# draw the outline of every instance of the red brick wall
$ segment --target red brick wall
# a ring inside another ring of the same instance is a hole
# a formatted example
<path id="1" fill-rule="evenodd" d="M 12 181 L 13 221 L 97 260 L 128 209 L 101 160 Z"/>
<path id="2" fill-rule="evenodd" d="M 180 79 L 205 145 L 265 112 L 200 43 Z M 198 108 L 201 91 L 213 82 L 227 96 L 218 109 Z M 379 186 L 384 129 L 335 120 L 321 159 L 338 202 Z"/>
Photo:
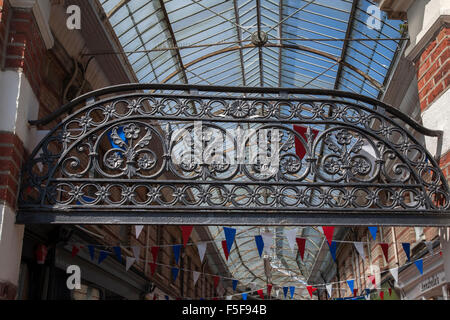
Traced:
<path id="1" fill-rule="evenodd" d="M 450 75 L 449 71 L 450 63 L 450 27 L 443 27 L 433 41 L 428 44 L 416 63 L 419 92 L 420 103 L 422 111 L 426 110 L 439 96 L 449 88 L 450 84 Z"/>
<path id="2" fill-rule="evenodd" d="M 14 134 L 6 132 L 0 132 L 0 203 L 5 203 L 12 208 L 16 208 L 18 189 L 18 184 L 20 172 L 24 155 L 24 150 L 23 145 L 19 138 Z"/>

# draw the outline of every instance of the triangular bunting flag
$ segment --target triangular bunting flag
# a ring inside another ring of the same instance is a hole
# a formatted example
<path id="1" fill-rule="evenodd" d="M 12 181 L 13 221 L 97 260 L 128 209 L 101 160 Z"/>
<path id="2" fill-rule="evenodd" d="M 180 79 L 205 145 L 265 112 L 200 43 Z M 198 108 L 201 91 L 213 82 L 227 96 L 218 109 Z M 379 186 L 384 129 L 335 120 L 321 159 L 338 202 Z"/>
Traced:
<path id="1" fill-rule="evenodd" d="M 332 294 L 332 284 L 326 284 L 326 289 L 329 297 L 331 298 Z"/>
<path id="2" fill-rule="evenodd" d="M 376 242 L 376 238 L 378 227 L 368 227 L 369 230 L 372 236 L 374 242 L 375 240 Z"/>
<path id="3" fill-rule="evenodd" d="M 304 255 L 305 249 L 306 239 L 302 238 L 296 238 L 296 240 L 298 247 L 299 253 L 302 260 L 304 259 Z"/>
<path id="4" fill-rule="evenodd" d="M 260 297 L 260 298 L 264 300 L 264 294 L 262 289 L 258 290 L 257 292 Z"/>
<path id="5" fill-rule="evenodd" d="M 178 264 L 179 263 L 180 253 L 182 245 L 174 245 L 173 248 L 174 256 L 176 264 Z"/>
<path id="6" fill-rule="evenodd" d="M 92 262 L 94 260 L 95 250 L 94 246 L 92 245 L 88 245 L 88 248 Z"/>
<path id="7" fill-rule="evenodd" d="M 296 227 L 295 229 L 287 230 L 287 228 L 284 232 L 286 237 L 288 241 L 288 244 L 291 250 L 291 252 L 293 252 L 295 248 L 296 235 L 297 235 L 298 230 Z"/>
<path id="8" fill-rule="evenodd" d="M 416 266 L 420 273 L 421 274 L 423 274 L 423 259 L 418 259 L 420 260 L 417 260 L 414 262 Z"/>
<path id="9" fill-rule="evenodd" d="M 307 286 L 307 289 L 309 293 L 311 298 L 312 298 L 313 294 L 313 293 L 318 289 L 311 286 Z"/>
<path id="10" fill-rule="evenodd" d="M 402 243 L 402 246 L 404 250 L 407 257 L 407 260 L 410 261 L 410 243 Z"/>
<path id="11" fill-rule="evenodd" d="M 193 228 L 193 226 L 183 226 L 181 227 L 182 231 L 183 245 L 185 248 L 192 232 Z"/>
<path id="12" fill-rule="evenodd" d="M 236 233 L 236 229 L 232 228 L 224 227 L 224 231 L 226 240 L 227 248 L 229 253 L 231 252 L 232 246 L 234 242 Z"/>
<path id="13" fill-rule="evenodd" d="M 203 242 L 197 244 L 198 253 L 199 253 L 200 260 L 202 263 L 205 256 L 206 249 L 207 243 Z"/>
<path id="14" fill-rule="evenodd" d="M 141 248 L 138 246 L 132 246 L 131 248 L 133 252 L 134 256 L 135 257 L 138 262 L 140 258 L 140 252 Z"/>
<path id="15" fill-rule="evenodd" d="M 233 291 L 236 291 L 237 286 L 238 282 L 238 280 L 232 280 L 232 285 Z"/>
<path id="16" fill-rule="evenodd" d="M 269 252 L 271 247 L 273 246 L 273 234 L 270 232 L 262 232 L 261 235 L 263 239 L 264 244 L 264 248 L 266 252 Z"/>
<path id="17" fill-rule="evenodd" d="M 384 300 L 384 291 L 382 291 L 381 290 L 380 295 L 381 300 Z"/>
<path id="18" fill-rule="evenodd" d="M 287 294 L 289 289 L 288 287 L 283 287 L 284 298 L 286 299 L 287 298 Z"/>
<path id="19" fill-rule="evenodd" d="M 294 286 L 290 286 L 289 291 L 290 289 L 290 298 L 293 299 L 295 292 L 295 287 Z"/>
<path id="20" fill-rule="evenodd" d="M 119 246 L 115 246 L 117 247 L 113 247 L 113 249 L 117 258 L 120 261 L 118 262 L 122 262 L 121 249 Z"/>
<path id="21" fill-rule="evenodd" d="M 215 276 L 213 277 L 214 283 L 214 288 L 216 289 L 218 286 L 220 279 L 220 277 L 219 276 Z"/>
<path id="22" fill-rule="evenodd" d="M 172 271 L 173 280 L 176 281 L 179 271 L 179 269 L 174 267 L 173 266 Z"/>
<path id="23" fill-rule="evenodd" d="M 242 296 L 243 300 L 247 300 L 248 294 L 246 293 L 242 293 Z"/>
<path id="24" fill-rule="evenodd" d="M 364 261 L 365 260 L 364 243 L 360 242 L 354 242 L 354 245 L 358 253 L 361 257 Z"/>
<path id="25" fill-rule="evenodd" d="M 157 260 L 158 255 L 159 251 L 159 247 L 158 246 L 154 246 L 152 247 L 151 248 L 151 253 L 153 258 L 153 262 L 156 262 Z"/>
<path id="26" fill-rule="evenodd" d="M 369 280 L 370 282 L 371 280 L 372 285 L 374 285 L 375 287 L 376 283 L 376 279 L 375 275 L 368 276 Z"/>
<path id="27" fill-rule="evenodd" d="M 156 271 L 156 268 L 157 266 L 155 262 L 150 262 L 152 263 L 149 263 L 151 272 L 151 276 L 152 274 L 153 276 Z"/>
<path id="28" fill-rule="evenodd" d="M 324 234 L 327 240 L 329 245 L 331 245 L 333 239 L 334 231 L 335 227 L 331 227 L 327 226 L 329 227 L 322 227 L 323 231 Z"/>
<path id="29" fill-rule="evenodd" d="M 79 247 L 78 247 L 74 245 L 72 247 L 72 257 L 74 257 L 78 254 L 80 250 Z"/>
<path id="30" fill-rule="evenodd" d="M 140 225 L 138 226 L 137 224 L 135 227 L 135 231 L 136 239 L 138 239 L 142 231 L 144 226 Z"/>
<path id="31" fill-rule="evenodd" d="M 389 270 L 393 277 L 396 283 L 397 281 L 398 283 L 398 268 L 394 268 Z"/>
<path id="32" fill-rule="evenodd" d="M 433 254 L 433 242 L 431 241 L 425 241 L 425 244 L 430 254 Z"/>
<path id="33" fill-rule="evenodd" d="M 387 263 L 389 262 L 388 257 L 388 252 L 389 244 L 387 243 L 380 243 L 380 245 L 382 249 L 385 259 Z"/>
<path id="34" fill-rule="evenodd" d="M 98 264 L 100 264 L 108 257 L 109 253 L 109 252 L 104 251 L 100 251 L 99 255 Z"/>
<path id="35" fill-rule="evenodd" d="M 126 257 L 126 271 L 128 271 L 135 262 L 136 260 L 136 258 L 132 257 Z"/>
<path id="36" fill-rule="evenodd" d="M 336 262 L 336 254 L 337 246 L 337 242 L 335 242 L 333 241 L 329 247 L 331 255 L 334 261 Z"/>
<path id="37" fill-rule="evenodd" d="M 199 278 L 200 274 L 200 272 L 194 271 L 193 270 L 193 275 L 194 285 L 194 287 L 197 282 Z"/>
<path id="38" fill-rule="evenodd" d="M 228 260 L 229 256 L 228 247 L 227 249 L 227 244 L 226 240 L 223 240 L 222 242 L 222 246 L 227 262 Z"/>
<path id="39" fill-rule="evenodd" d="M 263 239 L 261 235 L 257 235 L 256 237 L 255 235 L 255 240 L 260 257 L 262 257 L 262 253 L 264 248 L 264 243 Z"/>
<path id="40" fill-rule="evenodd" d="M 267 294 L 269 298 L 271 297 L 271 293 L 273 285 L 272 284 L 268 284 L 267 287 Z"/>
<path id="41" fill-rule="evenodd" d="M 392 296 L 392 288 L 387 289 L 389 290 L 389 296 Z"/>
<path id="42" fill-rule="evenodd" d="M 351 292 L 353 293 L 354 291 L 354 280 L 347 280 L 347 283 L 349 287 Z"/>
<path id="43" fill-rule="evenodd" d="M 358 289 L 354 289 L 353 292 L 353 296 L 356 297 L 358 292 Z"/>

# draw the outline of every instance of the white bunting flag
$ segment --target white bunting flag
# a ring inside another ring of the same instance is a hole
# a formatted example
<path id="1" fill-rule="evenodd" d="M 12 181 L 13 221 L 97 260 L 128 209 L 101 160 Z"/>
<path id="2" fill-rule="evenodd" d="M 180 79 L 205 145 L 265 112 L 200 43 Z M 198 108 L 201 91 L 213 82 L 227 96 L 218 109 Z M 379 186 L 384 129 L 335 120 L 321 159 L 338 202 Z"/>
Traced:
<path id="1" fill-rule="evenodd" d="M 279 289 L 278 289 L 274 292 L 276 292 L 276 296 L 278 299 L 280 291 Z"/>
<path id="2" fill-rule="evenodd" d="M 364 261 L 365 259 L 364 244 L 361 242 L 354 242 L 354 245 L 359 254 Z"/>
<path id="3" fill-rule="evenodd" d="M 127 257 L 126 260 L 126 270 L 127 272 L 136 261 L 136 258 L 132 257 Z"/>
<path id="4" fill-rule="evenodd" d="M 393 277 L 396 283 L 398 282 L 398 268 L 394 268 L 389 270 Z"/>
<path id="5" fill-rule="evenodd" d="M 330 298 L 332 295 L 332 284 L 327 284 L 326 287 L 326 289 Z"/>
<path id="6" fill-rule="evenodd" d="M 200 261 L 202 261 L 202 263 L 205 255 L 207 243 L 202 242 L 197 244 L 198 252 L 200 257 Z"/>
<path id="7" fill-rule="evenodd" d="M 193 270 L 193 275 L 194 285 L 194 287 L 199 278 L 200 274 L 200 272 L 194 271 Z"/>
<path id="8" fill-rule="evenodd" d="M 139 225 L 140 226 L 136 225 L 135 228 L 136 239 L 138 239 L 144 227 L 145 226 Z"/>
<path id="9" fill-rule="evenodd" d="M 135 246 L 131 247 L 131 248 L 135 257 L 138 262 L 140 258 L 140 252 L 141 248 L 138 246 Z"/>
<path id="10" fill-rule="evenodd" d="M 232 300 L 232 296 L 228 296 L 227 295 L 226 300 Z"/>
<path id="11" fill-rule="evenodd" d="M 289 230 L 285 230 L 284 232 L 286 237 L 288 241 L 289 247 L 290 247 L 292 252 L 294 252 L 295 249 L 296 237 L 298 230 L 296 227 L 295 229 Z"/>
<path id="12" fill-rule="evenodd" d="M 427 248 L 431 255 L 432 253 L 433 255 L 433 242 L 431 241 L 425 241 L 425 244 Z"/>
<path id="13" fill-rule="evenodd" d="M 265 249 L 268 254 L 270 251 L 270 249 L 273 245 L 273 234 L 270 232 L 265 232 L 261 234 L 261 235 L 263 239 L 264 245 L 264 251 Z"/>

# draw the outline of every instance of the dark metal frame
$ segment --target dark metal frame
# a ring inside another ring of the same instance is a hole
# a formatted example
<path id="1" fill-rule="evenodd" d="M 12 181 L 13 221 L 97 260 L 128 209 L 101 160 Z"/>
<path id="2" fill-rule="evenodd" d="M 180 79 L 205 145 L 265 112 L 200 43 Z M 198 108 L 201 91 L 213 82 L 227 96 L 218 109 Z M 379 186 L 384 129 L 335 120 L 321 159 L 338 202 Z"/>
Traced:
<path id="1" fill-rule="evenodd" d="M 179 85 L 130 84 L 105 88 L 80 97 L 44 119 L 30 123 L 42 126 L 77 108 L 75 112 L 57 125 L 33 152 L 23 171 L 17 223 L 98 224 L 176 224 L 209 225 L 405 225 L 442 226 L 450 224 L 450 194 L 447 182 L 436 161 L 413 136 L 413 131 L 442 139 L 442 132 L 427 129 L 392 107 L 379 101 L 356 94 L 331 90 L 275 88 L 246 88 Z M 224 134 L 224 127 L 235 128 L 247 125 L 260 132 L 264 129 L 280 131 L 280 169 L 272 175 L 262 176 L 260 164 L 239 164 L 233 165 L 174 162 L 172 151 L 179 147 L 173 139 L 173 128 L 184 128 L 190 135 L 195 135 L 194 122 L 200 122 L 207 129 Z M 303 159 L 294 151 L 299 142 L 306 152 Z M 303 137 L 292 126 L 303 126 L 307 131 Z M 108 145 L 108 134 L 116 146 Z M 313 129 L 320 130 L 315 139 L 312 133 Z M 92 200 L 83 199 L 87 194 Z"/>

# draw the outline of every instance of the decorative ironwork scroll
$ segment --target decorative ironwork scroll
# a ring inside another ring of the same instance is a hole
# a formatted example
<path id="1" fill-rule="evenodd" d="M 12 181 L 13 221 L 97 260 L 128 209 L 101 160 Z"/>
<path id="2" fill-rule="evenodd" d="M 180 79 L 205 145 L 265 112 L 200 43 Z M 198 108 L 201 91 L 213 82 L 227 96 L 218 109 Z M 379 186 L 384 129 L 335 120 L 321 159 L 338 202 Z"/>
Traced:
<path id="1" fill-rule="evenodd" d="M 283 89 L 283 94 L 275 94 L 277 90 L 225 88 L 198 88 L 187 86 L 132 87 L 128 85 L 110 89 L 115 95 L 92 101 L 69 116 L 52 130 L 31 155 L 23 173 L 18 222 L 93 223 L 163 223 L 167 217 L 167 223 L 230 224 L 393 224 L 440 225 L 449 223 L 449 190 L 447 182 L 435 160 L 414 136 L 435 135 L 440 133 L 425 129 L 396 110 L 377 101 L 356 95 L 334 91 Z M 143 89 L 160 89 L 149 93 Z"/>

